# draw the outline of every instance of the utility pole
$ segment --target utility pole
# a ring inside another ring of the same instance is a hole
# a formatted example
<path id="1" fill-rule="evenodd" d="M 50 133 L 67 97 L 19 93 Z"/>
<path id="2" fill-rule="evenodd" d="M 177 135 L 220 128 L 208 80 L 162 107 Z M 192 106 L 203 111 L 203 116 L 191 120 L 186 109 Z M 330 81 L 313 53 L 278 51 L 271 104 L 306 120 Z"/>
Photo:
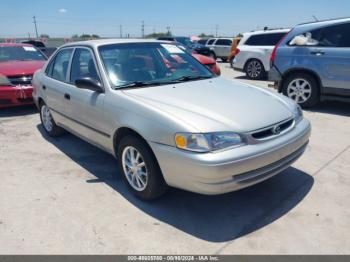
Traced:
<path id="1" fill-rule="evenodd" d="M 120 25 L 120 38 L 123 38 L 123 25 Z"/>
<path id="2" fill-rule="evenodd" d="M 38 39 L 39 38 L 37 26 L 36 16 L 33 16 L 33 22 L 35 26 L 36 38 Z"/>
<path id="3" fill-rule="evenodd" d="M 216 25 L 215 30 L 216 34 L 215 34 L 217 38 L 218 36 L 219 25 Z"/>
<path id="4" fill-rule="evenodd" d="M 168 36 L 171 36 L 171 28 L 172 27 L 168 26 L 166 27 Z"/>
<path id="5" fill-rule="evenodd" d="M 141 33 L 143 39 L 145 36 L 145 24 L 143 20 L 142 22 L 141 29 Z"/>

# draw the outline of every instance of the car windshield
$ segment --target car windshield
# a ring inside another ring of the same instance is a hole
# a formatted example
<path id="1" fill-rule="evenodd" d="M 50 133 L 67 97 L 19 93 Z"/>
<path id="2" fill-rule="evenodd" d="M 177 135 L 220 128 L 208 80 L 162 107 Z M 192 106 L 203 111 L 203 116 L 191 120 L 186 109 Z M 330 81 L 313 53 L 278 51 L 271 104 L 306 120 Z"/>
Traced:
<path id="1" fill-rule="evenodd" d="M 41 61 L 46 60 L 45 56 L 34 47 L 30 46 L 2 46 L 4 47 L 0 47 L 0 62 L 19 61 Z"/>
<path id="2" fill-rule="evenodd" d="M 117 88 L 152 85 L 163 85 L 177 82 L 192 81 L 215 77 L 206 67 L 201 64 L 193 57 L 185 51 L 177 46 L 172 44 L 160 43 L 129 43 L 127 44 L 118 44 L 103 46 L 99 48 L 99 52 L 111 83 Z"/>
<path id="3" fill-rule="evenodd" d="M 186 46 L 190 46 L 194 44 L 193 43 L 190 39 L 191 38 L 183 37 L 178 37 L 176 38 L 175 38 L 177 42 L 178 42 Z"/>

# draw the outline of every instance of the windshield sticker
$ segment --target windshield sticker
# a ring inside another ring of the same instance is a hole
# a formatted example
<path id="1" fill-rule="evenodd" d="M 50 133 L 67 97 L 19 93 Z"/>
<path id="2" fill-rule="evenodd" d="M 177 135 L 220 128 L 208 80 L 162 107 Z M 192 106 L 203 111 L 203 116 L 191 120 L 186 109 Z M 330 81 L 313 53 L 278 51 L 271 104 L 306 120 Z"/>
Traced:
<path id="1" fill-rule="evenodd" d="M 185 52 L 182 50 L 178 47 L 174 45 L 164 44 L 162 44 L 162 48 L 163 47 L 171 54 L 182 54 Z"/>
<path id="2" fill-rule="evenodd" d="M 25 46 L 22 48 L 26 51 L 32 52 L 36 52 L 36 49 L 33 47 L 29 47 Z"/>

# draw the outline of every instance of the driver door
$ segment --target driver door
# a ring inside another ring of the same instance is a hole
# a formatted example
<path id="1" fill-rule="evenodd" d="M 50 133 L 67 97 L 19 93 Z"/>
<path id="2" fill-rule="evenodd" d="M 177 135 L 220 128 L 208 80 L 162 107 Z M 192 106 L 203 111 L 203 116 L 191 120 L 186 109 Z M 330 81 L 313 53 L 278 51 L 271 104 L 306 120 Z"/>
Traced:
<path id="1" fill-rule="evenodd" d="M 96 60 L 93 52 L 90 48 L 84 47 L 76 47 L 74 53 L 70 69 L 69 88 L 64 96 L 66 101 L 67 114 L 71 122 L 70 125 L 74 132 L 79 134 L 89 141 L 103 148 L 108 148 L 110 135 L 104 110 L 105 93 L 93 91 L 86 89 L 81 89 L 76 87 L 75 82 L 77 79 L 88 78 L 101 82 L 101 78 L 96 64 Z"/>

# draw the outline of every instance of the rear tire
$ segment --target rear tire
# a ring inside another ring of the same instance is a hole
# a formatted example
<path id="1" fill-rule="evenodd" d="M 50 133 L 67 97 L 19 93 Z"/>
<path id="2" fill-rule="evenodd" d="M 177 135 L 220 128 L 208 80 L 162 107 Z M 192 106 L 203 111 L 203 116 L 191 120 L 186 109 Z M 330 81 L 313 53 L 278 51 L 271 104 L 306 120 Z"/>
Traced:
<path id="1" fill-rule="evenodd" d="M 282 88 L 282 93 L 286 96 L 290 98 L 300 105 L 301 107 L 306 108 L 310 108 L 314 106 L 319 103 L 320 99 L 320 92 L 319 85 L 316 79 L 312 75 L 305 73 L 296 73 L 287 77 L 284 82 Z"/>
<path id="2" fill-rule="evenodd" d="M 65 130 L 58 126 L 57 125 L 51 115 L 49 107 L 43 102 L 41 102 L 40 105 L 40 117 L 42 125 L 47 134 L 51 137 L 57 137 L 63 134 Z"/>
<path id="3" fill-rule="evenodd" d="M 261 61 L 260 61 L 256 59 L 251 59 L 253 60 L 249 60 L 245 66 L 245 70 L 244 70 L 248 78 L 252 80 L 260 80 L 264 78 L 266 74 L 265 69 Z"/>
<path id="4" fill-rule="evenodd" d="M 157 161 L 153 153 L 147 143 L 136 136 L 130 135 L 123 138 L 120 142 L 117 149 L 118 155 L 118 161 L 119 169 L 130 191 L 140 199 L 150 201 L 158 198 L 164 194 L 168 187 L 164 179 Z"/>

